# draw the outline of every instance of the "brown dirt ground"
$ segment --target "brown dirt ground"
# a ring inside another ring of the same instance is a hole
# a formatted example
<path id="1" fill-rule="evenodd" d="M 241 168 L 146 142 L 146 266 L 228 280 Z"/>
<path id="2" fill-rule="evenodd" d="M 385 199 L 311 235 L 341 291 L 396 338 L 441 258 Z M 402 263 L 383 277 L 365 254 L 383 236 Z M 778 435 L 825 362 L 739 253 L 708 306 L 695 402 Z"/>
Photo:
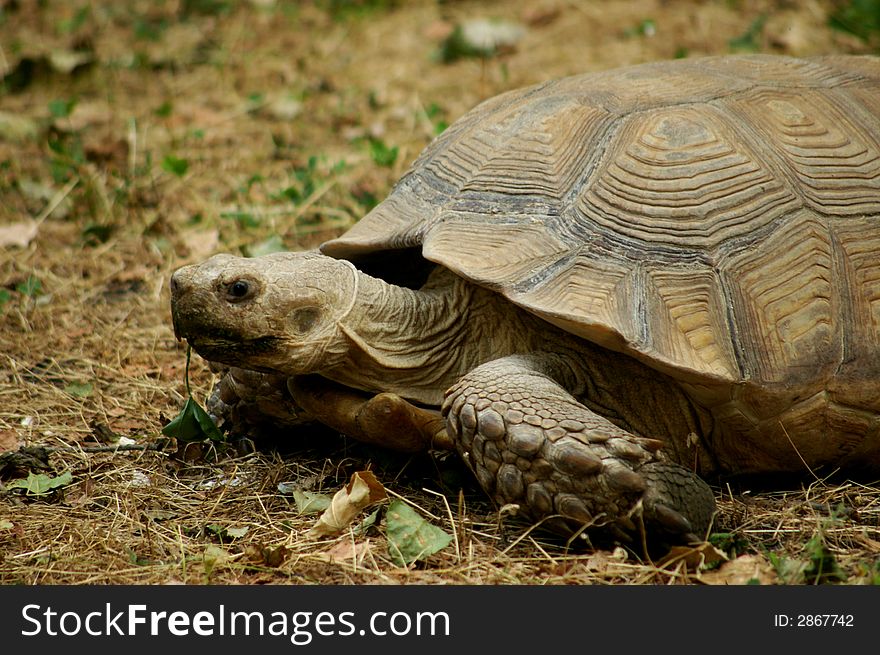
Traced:
<path id="1" fill-rule="evenodd" d="M 364 448 L 338 435 L 312 431 L 256 452 L 174 452 L 174 448 L 93 453 L 108 431 L 155 446 L 163 426 L 183 406 L 185 354 L 170 328 L 167 281 L 174 268 L 218 251 L 236 251 L 278 235 L 290 250 L 314 245 L 352 224 L 388 188 L 441 126 L 486 97 L 517 86 L 563 75 L 658 59 L 730 52 L 730 41 L 761 25 L 747 45 L 757 51 L 799 55 L 870 51 L 872 45 L 826 24 L 834 2 L 672 0 L 499 2 L 263 1 L 228 3 L 203 0 L 152 2 L 1 2 L 0 15 L 0 221 L 0 454 L 35 444 L 49 449 L 47 474 L 73 473 L 73 482 L 61 490 L 37 498 L 0 492 L 0 583 L 614 583 L 651 584 L 813 581 L 834 562 L 853 585 L 880 581 L 880 499 L 875 486 L 813 482 L 782 493 L 720 487 L 717 526 L 729 561 L 700 568 L 681 559 L 657 565 L 628 551 L 578 551 L 499 518 L 453 457 L 404 458 Z M 368 464 L 392 495 L 403 497 L 456 539 L 448 548 L 407 568 L 391 562 L 382 526 L 362 534 L 312 541 L 303 536 L 316 517 L 303 515 L 276 487 L 282 480 L 332 493 Z M 514 48 L 491 57 L 439 63 L 433 55 L 453 22 L 493 16 L 524 24 L 526 33 Z M 196 356 L 190 374 L 194 398 L 203 403 L 214 378 Z M 235 540 L 211 527 L 248 529 Z M 29 468 L 5 466 L 6 484 Z"/>

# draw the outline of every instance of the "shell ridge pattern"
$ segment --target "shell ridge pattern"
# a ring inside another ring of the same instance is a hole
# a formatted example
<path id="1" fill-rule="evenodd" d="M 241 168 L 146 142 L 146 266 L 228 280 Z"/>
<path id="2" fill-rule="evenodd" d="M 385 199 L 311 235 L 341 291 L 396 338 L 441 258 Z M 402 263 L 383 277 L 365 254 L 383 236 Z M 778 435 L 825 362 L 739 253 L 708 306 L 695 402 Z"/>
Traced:
<path id="1" fill-rule="evenodd" d="M 660 242 L 685 250 L 700 248 L 710 252 L 733 235 L 741 234 L 772 221 L 799 204 L 799 199 L 781 179 L 777 167 L 759 155 L 760 151 L 733 126 L 726 113 L 706 104 L 685 110 L 664 108 L 633 117 L 623 129 L 611 156 L 603 162 L 599 174 L 582 191 L 577 207 L 582 219 L 631 239 L 633 243 L 651 249 Z M 683 193 L 680 182 L 688 179 Z M 699 192 L 687 193 L 701 186 Z"/>
<path id="2" fill-rule="evenodd" d="M 880 142 L 870 135 L 860 114 L 840 108 L 829 93 L 820 94 L 784 95 L 773 89 L 768 89 L 738 102 L 738 113 L 772 142 L 780 145 L 778 152 L 794 175 L 807 205 L 822 213 L 836 215 L 848 215 L 880 212 Z"/>
<path id="3" fill-rule="evenodd" d="M 498 292 L 522 307 L 567 330 L 699 384 L 800 384 L 807 376 L 812 352 L 826 382 L 835 368 L 849 376 L 864 375 L 845 363 L 850 354 L 865 369 L 865 357 L 876 356 L 880 319 L 880 268 L 870 262 L 880 209 L 879 67 L 874 59 L 832 57 L 804 60 L 765 55 L 657 63 L 566 78 L 485 101 L 431 145 L 392 193 L 385 210 L 406 218 L 374 223 L 379 233 L 365 249 L 378 249 L 422 243 L 425 257 Z M 350 239 L 356 248 L 364 230 Z"/>

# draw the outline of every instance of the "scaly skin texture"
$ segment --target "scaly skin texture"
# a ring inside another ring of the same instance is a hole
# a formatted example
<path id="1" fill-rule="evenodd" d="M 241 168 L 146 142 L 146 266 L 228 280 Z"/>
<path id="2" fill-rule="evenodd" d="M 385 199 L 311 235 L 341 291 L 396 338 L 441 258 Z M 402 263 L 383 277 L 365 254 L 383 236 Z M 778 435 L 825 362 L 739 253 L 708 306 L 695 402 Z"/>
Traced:
<path id="1" fill-rule="evenodd" d="M 525 516 L 566 534 L 602 527 L 618 536 L 633 536 L 641 521 L 649 533 L 665 541 L 691 540 L 704 536 L 715 504 L 711 490 L 694 473 L 669 460 L 660 447 L 670 442 L 669 456 L 682 462 L 695 459 L 686 445 L 688 434 L 700 434 L 705 420 L 671 379 L 627 358 L 582 341 L 440 268 L 419 291 L 398 287 L 359 272 L 352 264 L 313 253 L 285 253 L 253 259 L 220 256 L 175 272 L 172 281 L 172 311 L 176 333 L 207 359 L 234 367 L 220 384 L 211 408 L 232 431 L 241 432 L 263 419 L 289 425 L 310 416 L 364 441 L 410 451 L 435 447 L 455 447 L 472 469 L 483 488 L 501 505 L 516 505 Z M 289 421 L 276 416 L 289 410 L 294 416 Z M 270 412 L 257 407 L 269 397 Z M 436 411 L 442 406 L 446 429 Z"/>
<path id="2" fill-rule="evenodd" d="M 551 373 L 563 371 L 565 366 L 554 353 L 532 353 L 528 355 L 514 355 L 491 361 L 473 370 L 449 391 L 443 410 L 458 450 L 471 466 L 484 489 L 501 505 L 517 504 L 533 518 L 561 531 L 577 531 L 585 525 L 607 525 L 624 531 L 632 528 L 631 517 L 641 511 L 654 532 L 695 538 L 708 527 L 714 502 L 710 488 L 685 468 L 656 459 L 663 442 L 635 436 L 585 407 L 562 389 Z"/>

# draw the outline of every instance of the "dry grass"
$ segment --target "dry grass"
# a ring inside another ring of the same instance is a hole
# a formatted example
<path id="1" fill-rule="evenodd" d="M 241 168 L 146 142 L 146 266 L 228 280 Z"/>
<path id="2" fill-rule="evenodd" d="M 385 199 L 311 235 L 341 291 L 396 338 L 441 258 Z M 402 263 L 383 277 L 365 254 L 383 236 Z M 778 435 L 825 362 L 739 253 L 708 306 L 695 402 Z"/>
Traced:
<path id="1" fill-rule="evenodd" d="M 454 459 L 408 458 L 368 450 L 337 435 L 315 432 L 288 439 L 280 450 L 183 454 L 166 449 L 94 453 L 94 435 L 109 431 L 152 446 L 184 401 L 184 352 L 171 333 L 166 285 L 170 272 L 184 263 L 279 236 L 287 248 L 310 247 L 352 224 L 395 180 L 436 131 L 439 121 L 450 122 L 479 100 L 509 88 L 559 75 L 673 56 L 721 53 L 763 13 L 768 17 L 754 45 L 764 51 L 797 54 L 867 51 L 867 44 L 826 26 L 829 2 L 556 2 L 531 2 L 361 3 L 375 8 L 333 13 L 331 2 L 280 3 L 268 10 L 246 3 L 229 12 L 184 12 L 200 2 L 81 3 L 91 11 L 78 19 L 76 3 L 57 2 L 2 10 L 0 68 L 23 73 L 23 59 L 34 64 L 23 88 L 0 95 L 0 112 L 31 121 L 22 135 L 0 132 L 0 228 L 34 219 L 38 232 L 21 246 L 0 245 L 0 288 L 8 292 L 0 316 L 0 453 L 26 444 L 50 447 L 49 473 L 73 472 L 73 484 L 44 498 L 0 495 L 0 583 L 221 583 L 654 584 L 810 581 L 801 564 L 830 554 L 852 584 L 880 579 L 880 500 L 876 486 L 817 484 L 782 494 L 719 489 L 718 531 L 731 534 L 725 545 L 732 562 L 699 571 L 679 560 L 665 565 L 640 560 L 631 553 L 576 550 L 499 518 Z M 276 484 L 288 480 L 332 493 L 354 472 L 371 465 L 385 486 L 456 537 L 452 545 L 408 569 L 392 564 L 382 530 L 320 541 L 303 538 L 314 517 L 301 515 Z M 488 60 L 466 59 L 444 66 L 431 59 L 435 38 L 452 19 L 493 15 L 526 22 L 529 30 L 515 51 Z M 95 63 L 73 74 L 50 70 L 47 54 L 72 48 L 92 53 Z M 203 400 L 214 379 L 201 361 L 194 360 L 191 378 L 196 399 Z M 381 149 L 399 148 L 393 164 L 379 165 L 369 139 Z M 249 529 L 238 539 L 222 539 L 213 526 Z M 655 21 L 654 37 L 631 31 L 645 18 Z M 181 176 L 169 171 L 170 155 L 189 165 Z M 76 100 L 69 117 L 60 112 L 56 100 Z"/>

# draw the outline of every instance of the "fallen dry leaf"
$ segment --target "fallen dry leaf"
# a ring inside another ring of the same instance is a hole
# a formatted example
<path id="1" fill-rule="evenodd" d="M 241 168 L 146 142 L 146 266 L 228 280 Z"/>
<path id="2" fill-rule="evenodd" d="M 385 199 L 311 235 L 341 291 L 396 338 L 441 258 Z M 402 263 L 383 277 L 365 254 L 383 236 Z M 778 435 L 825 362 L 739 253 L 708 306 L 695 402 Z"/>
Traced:
<path id="1" fill-rule="evenodd" d="M 0 111 L 0 139 L 4 139 L 16 143 L 26 142 L 37 138 L 39 133 L 39 128 L 37 122 L 28 117 L 4 111 Z"/>
<path id="2" fill-rule="evenodd" d="M 271 568 L 277 568 L 285 561 L 290 551 L 283 544 L 275 547 L 258 544 L 251 544 L 245 547 L 245 555 L 247 560 L 257 564 L 267 566 Z"/>
<path id="3" fill-rule="evenodd" d="M 671 548 L 669 552 L 657 565 L 662 568 L 670 568 L 683 562 L 689 570 L 694 570 L 728 560 L 727 556 L 721 551 L 708 542 L 704 542 L 696 546 L 678 546 Z"/>
<path id="4" fill-rule="evenodd" d="M 75 104 L 69 116 L 55 120 L 61 128 L 76 132 L 80 132 L 92 127 L 108 125 L 113 120 L 114 116 L 113 110 L 105 100 L 83 100 Z"/>
<path id="5" fill-rule="evenodd" d="M 27 220 L 0 227 L 0 247 L 5 247 L 10 246 L 24 248 L 35 238 L 38 232 L 38 225 L 35 221 Z"/>
<path id="6" fill-rule="evenodd" d="M 618 547 L 612 552 L 598 550 L 588 557 L 584 565 L 586 569 L 602 573 L 606 572 L 611 567 L 625 563 L 628 559 L 628 555 L 625 549 Z"/>
<path id="7" fill-rule="evenodd" d="M 549 4 L 535 3 L 537 4 L 531 5 L 522 12 L 521 17 L 522 21 L 528 25 L 537 27 L 549 25 L 558 19 L 562 12 L 562 8 L 555 3 Z"/>
<path id="8" fill-rule="evenodd" d="M 387 497 L 384 487 L 375 477 L 371 471 L 360 471 L 354 473 L 348 484 L 334 495 L 330 505 L 319 518 L 315 524 L 308 532 L 308 536 L 313 537 L 329 536 L 338 534 L 347 528 L 358 514 L 366 507 Z"/>
<path id="9" fill-rule="evenodd" d="M 17 433 L 11 430 L 2 430 L 0 433 L 0 453 L 8 451 L 13 451 L 18 449 L 20 444 Z"/>
<path id="10" fill-rule="evenodd" d="M 329 548 L 316 554 L 318 558 L 330 562 L 339 562 L 348 560 L 352 560 L 358 562 L 362 561 L 364 557 L 372 548 L 372 543 L 368 540 L 357 543 L 348 540 L 344 540 L 334 544 Z"/>
<path id="11" fill-rule="evenodd" d="M 740 585 L 749 584 L 756 580 L 760 585 L 778 584 L 778 576 L 768 561 L 763 556 L 746 554 L 730 561 L 715 570 L 698 573 L 698 579 L 706 584 L 717 585 Z"/>

